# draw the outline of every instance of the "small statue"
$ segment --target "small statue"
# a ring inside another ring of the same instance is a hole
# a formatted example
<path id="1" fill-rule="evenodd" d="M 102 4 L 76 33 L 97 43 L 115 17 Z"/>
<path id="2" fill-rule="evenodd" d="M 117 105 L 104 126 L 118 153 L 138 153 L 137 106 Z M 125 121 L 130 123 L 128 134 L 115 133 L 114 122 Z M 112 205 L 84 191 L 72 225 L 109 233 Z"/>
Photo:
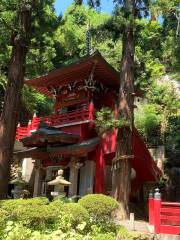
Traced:
<path id="1" fill-rule="evenodd" d="M 70 184 L 72 183 L 64 179 L 63 175 L 63 171 L 61 168 L 59 171 L 58 169 L 58 174 L 56 178 L 53 180 L 47 183 L 49 184 L 47 185 L 54 186 L 54 192 L 51 192 L 51 195 L 56 196 L 63 195 L 63 196 L 65 195 L 64 188 L 66 186 L 72 185 Z"/>

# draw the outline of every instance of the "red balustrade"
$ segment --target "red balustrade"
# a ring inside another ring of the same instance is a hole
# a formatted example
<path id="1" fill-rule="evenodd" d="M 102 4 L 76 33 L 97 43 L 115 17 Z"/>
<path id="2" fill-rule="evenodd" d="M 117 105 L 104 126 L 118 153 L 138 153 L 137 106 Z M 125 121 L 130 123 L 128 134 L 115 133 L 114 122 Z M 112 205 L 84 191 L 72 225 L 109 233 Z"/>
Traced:
<path id="1" fill-rule="evenodd" d="M 46 117 L 38 117 L 34 116 L 32 120 L 33 121 L 30 121 L 28 125 L 24 127 L 18 126 L 16 132 L 16 139 L 19 140 L 24 137 L 31 135 L 31 132 L 37 130 L 39 126 L 40 122 L 44 122 L 48 124 L 50 126 L 54 126 L 59 127 L 66 124 L 71 124 L 87 120 L 92 121 L 92 113 L 91 108 L 89 109 L 80 109 L 72 111 L 71 112 L 58 114 L 50 115 Z"/>
<path id="2" fill-rule="evenodd" d="M 152 192 L 151 194 L 150 192 L 149 201 L 149 224 L 154 226 L 154 232 L 158 234 L 160 233 L 165 234 L 180 234 L 180 203 L 170 202 L 163 202 L 161 199 L 161 194 L 160 194 L 158 189 L 157 188 L 153 198 Z"/>

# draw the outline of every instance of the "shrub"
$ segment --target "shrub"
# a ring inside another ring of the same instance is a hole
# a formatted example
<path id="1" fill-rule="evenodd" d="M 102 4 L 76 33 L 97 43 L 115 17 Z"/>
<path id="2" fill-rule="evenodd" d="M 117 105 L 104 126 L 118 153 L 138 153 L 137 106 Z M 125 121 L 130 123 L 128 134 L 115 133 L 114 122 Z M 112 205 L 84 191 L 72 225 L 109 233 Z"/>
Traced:
<path id="1" fill-rule="evenodd" d="M 31 231 L 32 230 L 28 229 L 20 224 L 15 224 L 14 226 L 12 222 L 10 222 L 10 225 L 7 225 L 7 229 L 6 227 L 5 232 L 4 239 L 9 240 L 24 240 L 31 239 Z"/>
<path id="2" fill-rule="evenodd" d="M 7 200 L 1 201 L 0 204 L 1 208 L 9 213 L 10 217 L 9 218 L 14 221 L 20 222 L 24 225 L 28 227 L 37 229 L 44 228 L 44 227 L 48 228 L 48 225 L 52 225 L 57 219 L 60 212 L 60 208 L 52 204 L 48 204 L 49 202 L 47 198 L 36 198 L 32 199 L 27 199 Z"/>
<path id="3" fill-rule="evenodd" d="M 111 218 L 111 213 L 116 209 L 120 206 L 119 205 L 117 201 L 111 197 L 100 194 L 90 194 L 83 197 L 83 198 L 79 200 L 79 204 L 85 208 L 93 219 L 95 220 L 100 219 L 104 219 Z"/>
<path id="4" fill-rule="evenodd" d="M 63 212 L 64 221 L 67 221 L 67 225 L 69 223 L 73 229 L 77 228 L 79 224 L 86 223 L 88 223 L 90 218 L 88 213 L 86 209 L 84 207 L 77 203 L 68 203 L 64 205 Z"/>
<path id="5" fill-rule="evenodd" d="M 8 212 L 2 209 L 0 209 L 0 239 L 4 239 L 2 237 L 6 224 L 7 220 L 8 220 L 8 216 L 9 216 Z"/>
<path id="6" fill-rule="evenodd" d="M 48 225 L 52 225 L 56 220 L 58 217 L 59 213 L 59 209 L 56 208 L 56 207 L 48 205 L 37 205 L 35 206 L 27 206 L 23 208 L 20 207 L 16 209 L 12 212 L 14 218 L 18 221 L 24 223 L 22 224 L 29 226 L 27 227 L 38 229 L 48 227 Z"/>
<path id="7" fill-rule="evenodd" d="M 116 240 L 116 238 L 113 233 L 108 233 L 104 234 L 98 234 L 98 235 L 93 237 L 92 240 Z"/>
<path id="8" fill-rule="evenodd" d="M 24 199 L 18 199 L 4 200 L 0 201 L 0 208 L 1 208 L 11 213 L 14 209 L 18 207 L 22 207 L 31 206 L 32 208 L 37 205 L 46 205 L 50 202 L 49 201 L 47 198 L 43 197 L 36 197 L 38 198 Z"/>

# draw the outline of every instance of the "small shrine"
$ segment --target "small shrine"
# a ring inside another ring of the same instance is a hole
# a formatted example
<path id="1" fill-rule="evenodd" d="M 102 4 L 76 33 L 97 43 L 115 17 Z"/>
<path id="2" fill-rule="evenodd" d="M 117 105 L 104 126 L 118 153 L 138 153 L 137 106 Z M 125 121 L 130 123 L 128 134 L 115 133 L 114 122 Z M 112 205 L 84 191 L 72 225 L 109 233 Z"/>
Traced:
<path id="1" fill-rule="evenodd" d="M 102 137 L 98 136 L 94 125 L 94 121 L 96 117 L 95 113 L 103 107 L 107 107 L 115 111 L 115 104 L 118 98 L 119 84 L 119 73 L 110 65 L 105 60 L 98 51 L 93 54 L 88 56 L 72 64 L 53 71 L 46 75 L 30 80 L 26 81 L 26 84 L 34 88 L 39 92 L 55 99 L 54 109 L 54 114 L 45 117 L 35 116 L 26 127 L 18 126 L 16 136 L 17 141 L 21 141 L 25 149 L 14 153 L 19 159 L 30 158 L 35 161 L 35 167 L 34 188 L 33 192 L 34 196 L 49 196 L 55 183 L 64 181 L 62 177 L 62 172 L 57 172 L 62 168 L 64 177 L 67 181 L 67 185 L 63 188 L 67 196 L 71 197 L 75 195 L 83 196 L 88 193 L 97 193 L 112 194 L 112 160 L 115 156 L 117 131 L 114 128 Z M 136 129 L 134 129 L 133 136 L 132 183 L 132 194 L 137 194 L 146 182 L 156 182 L 159 178 L 161 173 Z M 136 96 L 139 97 L 140 91 L 136 90 Z"/>

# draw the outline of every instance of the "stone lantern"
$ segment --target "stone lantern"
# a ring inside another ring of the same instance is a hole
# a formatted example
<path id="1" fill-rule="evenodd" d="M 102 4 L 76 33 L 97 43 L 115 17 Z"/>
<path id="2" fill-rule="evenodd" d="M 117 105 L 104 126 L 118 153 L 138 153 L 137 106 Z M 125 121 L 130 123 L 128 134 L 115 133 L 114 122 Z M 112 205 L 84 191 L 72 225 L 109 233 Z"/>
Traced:
<path id="1" fill-rule="evenodd" d="M 56 178 L 53 180 L 48 182 L 48 185 L 53 186 L 54 186 L 54 192 L 51 192 L 51 195 L 55 197 L 56 196 L 65 196 L 64 187 L 67 186 L 71 185 L 71 182 L 68 181 L 64 179 L 63 174 L 63 170 L 61 169 L 62 170 L 58 170 L 58 174 Z"/>
<path id="2" fill-rule="evenodd" d="M 19 171 L 18 170 L 17 177 L 11 181 L 10 180 L 10 184 L 13 184 L 14 185 L 14 189 L 11 191 L 13 195 L 13 196 L 15 199 L 20 198 L 21 198 L 23 192 L 23 188 L 26 184 L 26 183 L 22 178 L 22 173 Z"/>

